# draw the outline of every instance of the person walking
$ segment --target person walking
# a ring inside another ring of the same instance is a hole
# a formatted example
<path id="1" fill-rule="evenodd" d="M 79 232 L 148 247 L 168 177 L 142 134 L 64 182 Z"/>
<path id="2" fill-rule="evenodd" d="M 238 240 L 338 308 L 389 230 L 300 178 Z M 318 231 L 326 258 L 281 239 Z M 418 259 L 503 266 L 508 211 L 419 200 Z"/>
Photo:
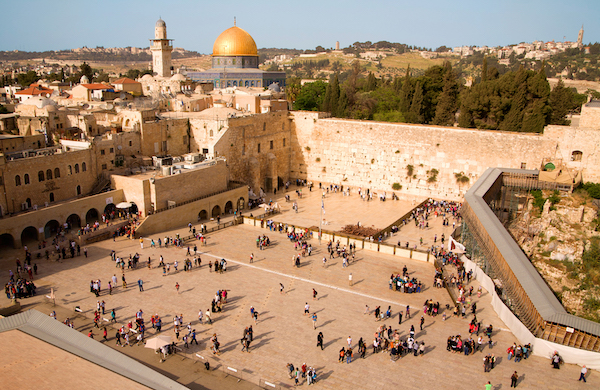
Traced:
<path id="1" fill-rule="evenodd" d="M 284 286 L 281 282 L 280 284 L 280 294 L 283 294 L 284 292 Z"/>
<path id="2" fill-rule="evenodd" d="M 138 283 L 139 291 L 142 292 L 144 291 L 143 284 L 143 282 L 141 278 L 138 281 Z"/>
<path id="3" fill-rule="evenodd" d="M 313 300 L 316 300 L 317 295 L 317 291 L 313 288 Z"/>
<path id="4" fill-rule="evenodd" d="M 492 390 L 492 386 L 490 381 L 489 380 L 485 386 L 485 390 Z"/>
<path id="5" fill-rule="evenodd" d="M 116 320 L 116 314 L 115 309 L 112 309 L 110 315 L 111 319 L 110 322 L 116 322 L 114 323 L 118 322 Z"/>
<path id="6" fill-rule="evenodd" d="M 587 368 L 585 364 L 584 366 L 583 364 L 580 374 L 579 381 L 581 381 L 583 380 L 585 383 L 586 381 Z"/>
<path id="7" fill-rule="evenodd" d="M 353 277 L 351 272 L 349 275 L 349 286 L 352 286 L 353 284 Z"/>
<path id="8" fill-rule="evenodd" d="M 402 321 L 403 313 L 402 311 L 399 311 L 399 315 L 398 324 L 400 325 Z"/>
<path id="9" fill-rule="evenodd" d="M 321 350 L 323 350 L 323 337 L 324 339 L 322 332 L 319 332 L 318 336 L 317 337 L 317 347 L 321 346 Z"/>
<path id="10" fill-rule="evenodd" d="M 178 294 L 179 294 L 179 290 L 180 286 L 178 282 L 177 281 L 175 287 Z"/>
<path id="11" fill-rule="evenodd" d="M 518 377 L 517 371 L 513 371 L 515 372 L 511 375 L 511 388 L 514 387 L 516 388 L 517 387 Z"/>
<path id="12" fill-rule="evenodd" d="M 424 317 L 422 314 L 420 321 L 420 328 L 421 332 L 423 330 L 423 326 L 425 321 Z"/>
<path id="13" fill-rule="evenodd" d="M 315 313 L 312 314 L 313 329 L 316 329 L 317 323 L 317 314 Z"/>

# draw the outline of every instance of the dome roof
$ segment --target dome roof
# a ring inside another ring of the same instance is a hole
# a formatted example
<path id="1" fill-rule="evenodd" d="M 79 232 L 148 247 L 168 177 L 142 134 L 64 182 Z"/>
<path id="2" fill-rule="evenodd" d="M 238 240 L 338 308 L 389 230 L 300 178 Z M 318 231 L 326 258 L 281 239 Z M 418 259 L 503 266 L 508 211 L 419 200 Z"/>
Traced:
<path id="1" fill-rule="evenodd" d="M 149 74 L 145 74 L 141 79 L 146 81 L 147 80 L 153 80 L 153 76 Z"/>
<path id="2" fill-rule="evenodd" d="M 166 27 L 166 23 L 160 18 L 156 23 L 155 27 Z"/>
<path id="3" fill-rule="evenodd" d="M 249 33 L 242 29 L 236 26 L 234 26 L 222 32 L 215 41 L 213 48 L 213 56 L 258 56 L 256 43 Z"/>
<path id="4" fill-rule="evenodd" d="M 184 81 L 187 79 L 182 74 L 178 73 L 177 73 L 171 77 L 170 80 L 173 81 Z"/>

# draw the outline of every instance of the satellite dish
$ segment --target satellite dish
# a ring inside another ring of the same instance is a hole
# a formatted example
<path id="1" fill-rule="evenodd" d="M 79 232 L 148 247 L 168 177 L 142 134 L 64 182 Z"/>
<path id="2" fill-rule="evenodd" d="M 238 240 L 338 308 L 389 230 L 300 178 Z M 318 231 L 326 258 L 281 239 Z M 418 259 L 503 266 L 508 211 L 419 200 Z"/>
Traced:
<path id="1" fill-rule="evenodd" d="M 117 148 L 118 150 L 122 150 L 122 146 L 120 145 L 118 145 Z"/>
<path id="2" fill-rule="evenodd" d="M 114 105 L 112 104 L 107 104 L 106 106 L 108 110 L 110 110 L 114 108 Z"/>
<path id="3" fill-rule="evenodd" d="M 126 99 L 126 94 L 122 92 L 120 95 L 121 100 L 122 99 Z"/>
<path id="4" fill-rule="evenodd" d="M 82 105 L 83 110 L 84 109 L 88 109 L 89 108 L 89 104 L 86 103 Z"/>

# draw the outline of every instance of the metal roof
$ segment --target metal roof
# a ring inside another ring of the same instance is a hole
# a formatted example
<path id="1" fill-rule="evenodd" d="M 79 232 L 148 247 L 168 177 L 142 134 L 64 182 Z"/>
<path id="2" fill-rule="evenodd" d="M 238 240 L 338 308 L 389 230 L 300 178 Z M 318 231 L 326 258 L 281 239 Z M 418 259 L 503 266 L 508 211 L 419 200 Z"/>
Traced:
<path id="1" fill-rule="evenodd" d="M 564 308 L 533 265 L 484 200 L 484 196 L 498 180 L 502 180 L 501 176 L 505 173 L 525 174 L 530 175 L 540 173 L 536 170 L 530 170 L 495 168 L 488 168 L 465 195 L 465 200 L 477 216 L 480 222 L 509 266 L 536 309 L 545 321 L 556 323 L 598 336 L 600 336 L 600 324 L 567 313 Z"/>
<path id="2" fill-rule="evenodd" d="M 19 330 L 23 332 L 109 370 L 150 388 L 160 390 L 184 390 L 188 388 L 176 382 L 123 354 L 90 338 L 79 332 L 46 315 L 35 310 L 30 310 L 0 319 L 0 332 Z"/>

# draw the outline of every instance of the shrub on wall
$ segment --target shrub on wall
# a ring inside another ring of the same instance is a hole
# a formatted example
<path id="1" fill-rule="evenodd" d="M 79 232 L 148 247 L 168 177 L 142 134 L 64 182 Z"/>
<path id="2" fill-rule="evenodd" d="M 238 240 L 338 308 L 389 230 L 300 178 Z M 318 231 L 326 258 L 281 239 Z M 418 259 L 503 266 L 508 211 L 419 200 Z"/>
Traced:
<path id="1" fill-rule="evenodd" d="M 403 186 L 396 182 L 392 184 L 392 189 L 395 190 L 400 190 L 402 187 Z"/>

